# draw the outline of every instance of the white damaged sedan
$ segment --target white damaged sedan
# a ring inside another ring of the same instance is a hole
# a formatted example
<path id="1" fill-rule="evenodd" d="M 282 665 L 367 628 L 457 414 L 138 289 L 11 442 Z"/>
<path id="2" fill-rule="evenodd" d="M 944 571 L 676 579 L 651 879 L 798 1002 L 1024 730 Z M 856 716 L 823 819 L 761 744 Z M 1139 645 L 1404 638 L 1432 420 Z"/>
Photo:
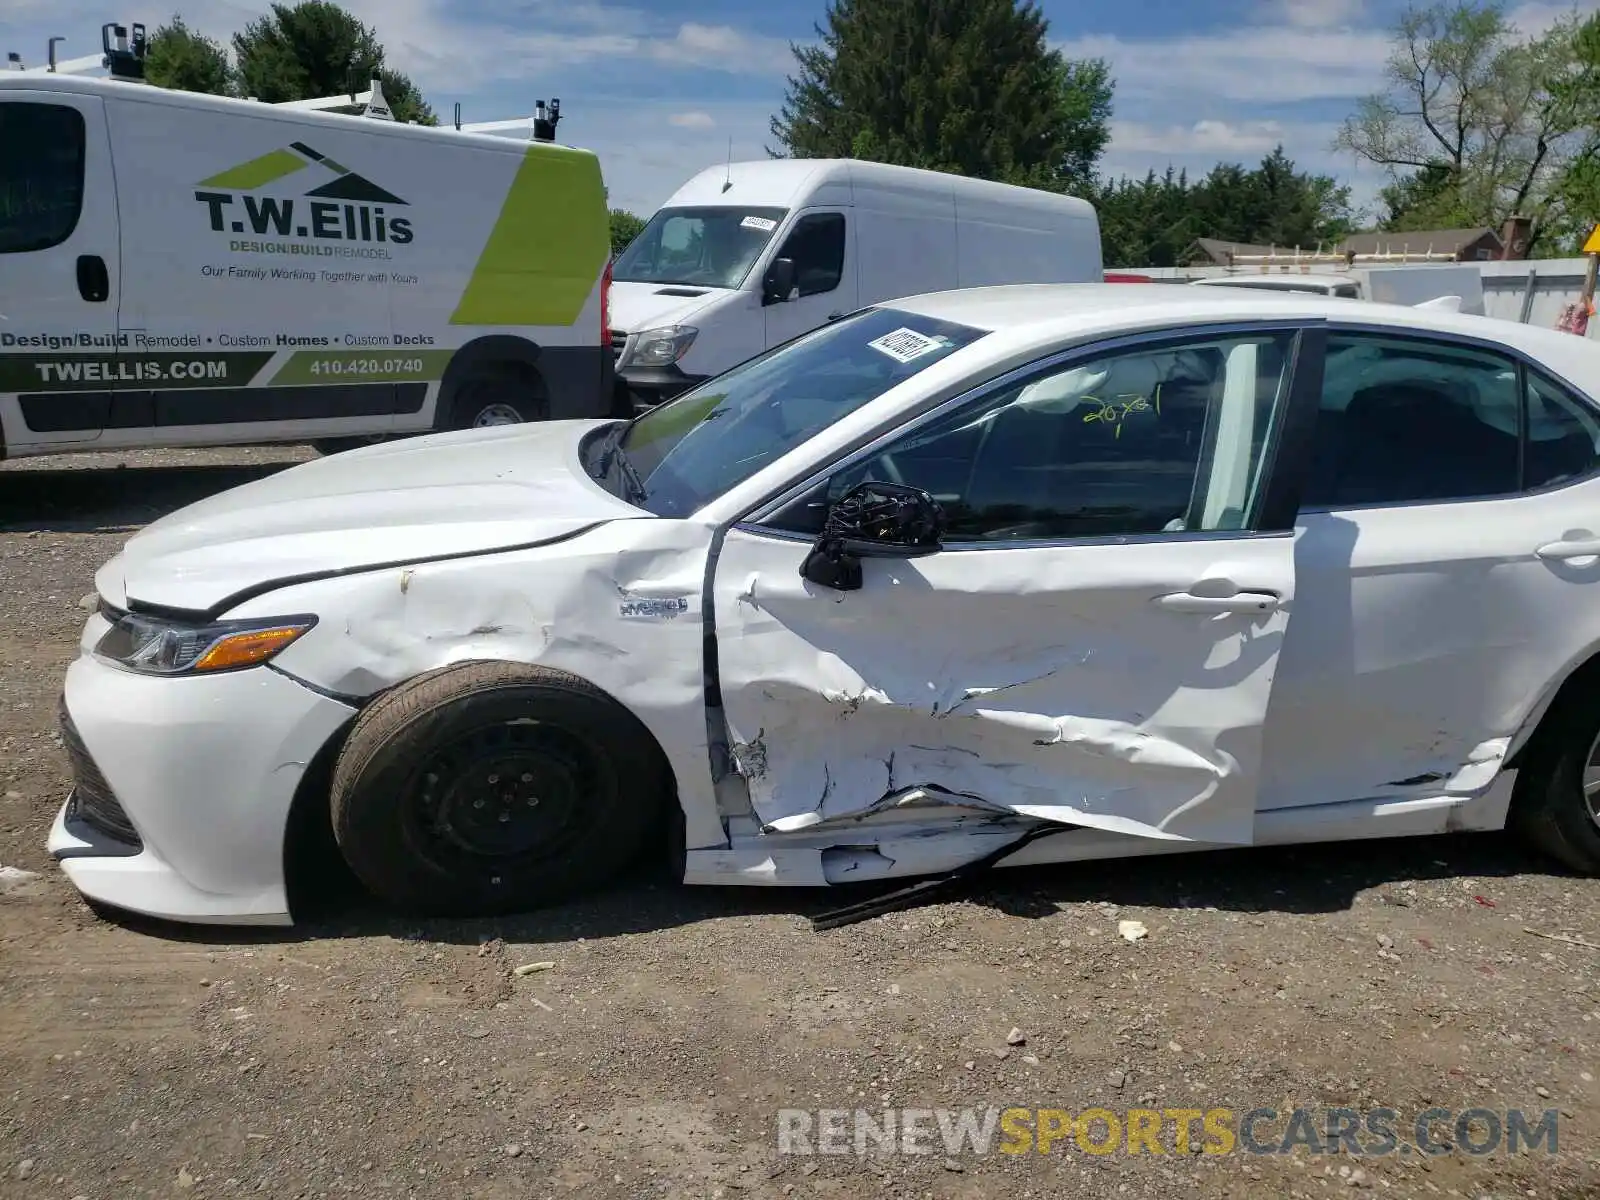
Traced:
<path id="1" fill-rule="evenodd" d="M 1239 290 L 1078 285 L 989 288 L 902 300 L 848 315 L 630 422 L 556 422 L 440 435 L 350 451 L 223 493 L 150 525 L 96 576 L 100 602 L 65 681 L 61 721 L 75 779 L 48 844 L 78 890 L 100 904 L 189 922 L 288 923 L 296 905 L 285 866 L 320 838 L 376 896 L 411 911 L 464 914 L 520 910 L 606 882 L 647 849 L 671 855 L 686 882 L 797 885 L 936 875 L 965 867 L 1515 827 L 1575 869 L 1600 869 L 1600 349 L 1584 339 L 1481 317 Z"/>

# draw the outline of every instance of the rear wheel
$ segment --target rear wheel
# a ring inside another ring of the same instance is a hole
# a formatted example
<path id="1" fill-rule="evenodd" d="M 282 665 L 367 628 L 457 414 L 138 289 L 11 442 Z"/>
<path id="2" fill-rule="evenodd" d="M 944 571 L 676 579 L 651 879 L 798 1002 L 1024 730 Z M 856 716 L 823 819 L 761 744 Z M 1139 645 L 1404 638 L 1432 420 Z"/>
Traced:
<path id="1" fill-rule="evenodd" d="M 450 405 L 447 428 L 456 429 L 478 428 L 538 421 L 546 418 L 548 410 L 541 379 L 536 371 L 528 367 L 507 365 L 481 371 L 468 378 L 456 389 Z"/>
<path id="2" fill-rule="evenodd" d="M 631 714 L 581 679 L 543 667 L 478 661 L 421 676 L 379 697 L 358 719 L 336 765 L 331 791 L 334 837 L 353 872 L 379 897 L 406 910 L 446 915 L 483 915 L 523 910 L 585 891 L 617 877 L 658 834 L 669 789 L 665 760 L 648 731 Z"/>
<path id="3" fill-rule="evenodd" d="M 1600 692 L 1589 682 L 1557 700 L 1556 706 L 1546 717 L 1528 749 L 1526 762 L 1521 772 L 1511 814 L 1511 824 L 1528 842 L 1579 873 L 1600 874 Z"/>

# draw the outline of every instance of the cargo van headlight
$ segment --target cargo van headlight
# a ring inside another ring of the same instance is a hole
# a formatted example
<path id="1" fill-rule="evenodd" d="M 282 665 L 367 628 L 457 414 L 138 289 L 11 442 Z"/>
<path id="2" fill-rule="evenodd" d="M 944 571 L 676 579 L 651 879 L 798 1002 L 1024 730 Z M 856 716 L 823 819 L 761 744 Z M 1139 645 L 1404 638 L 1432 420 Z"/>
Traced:
<path id="1" fill-rule="evenodd" d="M 675 364 L 684 356 L 696 338 L 698 331 L 695 327 L 676 325 L 644 331 L 636 335 L 633 349 L 625 365 L 645 367 L 663 367 Z"/>
<path id="2" fill-rule="evenodd" d="M 97 655 L 138 673 L 166 676 L 209 674 L 262 665 L 315 626 L 314 616 L 193 623 L 103 608 L 102 613 L 113 622 L 94 647 Z"/>

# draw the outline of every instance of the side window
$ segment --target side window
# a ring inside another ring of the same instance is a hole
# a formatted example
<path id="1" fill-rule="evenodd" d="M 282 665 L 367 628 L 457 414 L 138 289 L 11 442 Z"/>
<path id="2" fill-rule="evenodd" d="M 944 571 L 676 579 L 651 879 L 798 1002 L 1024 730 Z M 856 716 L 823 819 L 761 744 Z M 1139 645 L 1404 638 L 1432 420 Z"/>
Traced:
<path id="1" fill-rule="evenodd" d="M 842 279 L 846 236 L 845 217 L 841 214 L 827 213 L 806 216 L 799 220 L 788 236 L 777 256 L 791 259 L 795 264 L 799 295 L 803 297 L 833 291 Z"/>
<path id="2" fill-rule="evenodd" d="M 1523 487 L 1529 490 L 1562 484 L 1600 469 L 1600 418 L 1592 408 L 1552 382 L 1530 371 L 1527 375 L 1527 416 Z"/>
<path id="3" fill-rule="evenodd" d="M 0 103 L 0 162 L 6 165 L 0 173 L 0 253 L 18 253 L 47 249 L 66 240 L 77 224 L 82 206 L 84 184 L 86 133 L 82 115 L 75 109 L 58 105 L 23 102 Z"/>
<path id="4" fill-rule="evenodd" d="M 1519 488 L 1519 424 L 1521 403 L 1516 365 L 1502 356 L 1441 343 L 1355 334 L 1339 334 L 1329 337 L 1312 466 L 1301 501 L 1305 507 L 1331 507 L 1455 500 L 1511 494 Z"/>
<path id="5" fill-rule="evenodd" d="M 948 517 L 946 544 L 1244 529 L 1257 493 L 1271 425 L 1285 378 L 1292 334 L 1274 334 L 1156 345 L 1091 359 L 994 393 L 900 437 L 880 454 L 834 475 L 827 490 L 830 502 L 864 480 L 901 482 L 927 490 L 941 502 Z M 813 502 L 792 506 L 774 525 L 799 532 L 819 533 L 827 505 Z"/>

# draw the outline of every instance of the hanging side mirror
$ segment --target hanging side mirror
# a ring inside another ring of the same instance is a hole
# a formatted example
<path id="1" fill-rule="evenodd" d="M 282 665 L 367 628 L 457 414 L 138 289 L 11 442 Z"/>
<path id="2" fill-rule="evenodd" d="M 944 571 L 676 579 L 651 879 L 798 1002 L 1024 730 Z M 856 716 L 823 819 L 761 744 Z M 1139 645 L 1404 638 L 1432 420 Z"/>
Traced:
<path id="1" fill-rule="evenodd" d="M 841 591 L 858 590 L 863 584 L 862 559 L 871 557 L 910 559 L 940 552 L 947 519 L 941 505 L 926 491 L 903 484 L 869 481 L 850 490 L 830 508 L 824 528 L 799 569 L 803 579 Z"/>
<path id="2" fill-rule="evenodd" d="M 793 260 L 786 258 L 777 258 L 769 266 L 763 279 L 763 305 L 768 306 L 778 303 L 786 302 L 794 291 L 797 284 L 797 273 Z"/>

